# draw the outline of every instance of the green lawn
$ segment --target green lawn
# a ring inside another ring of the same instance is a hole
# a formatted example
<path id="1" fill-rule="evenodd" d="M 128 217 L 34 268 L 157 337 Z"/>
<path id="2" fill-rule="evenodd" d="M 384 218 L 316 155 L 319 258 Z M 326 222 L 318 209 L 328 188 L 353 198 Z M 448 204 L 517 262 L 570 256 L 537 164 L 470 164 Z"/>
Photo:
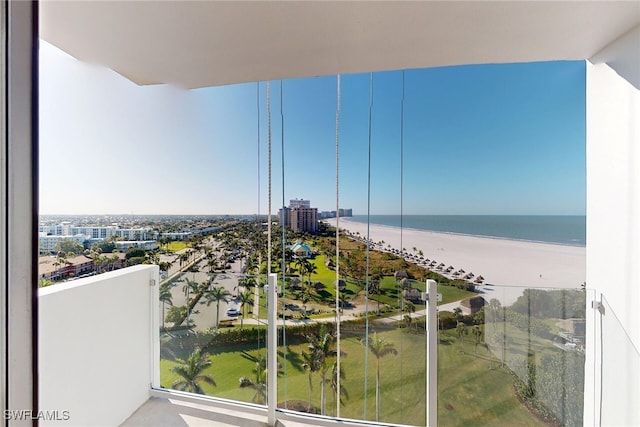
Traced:
<path id="1" fill-rule="evenodd" d="M 184 249 L 188 246 L 186 242 L 182 241 L 172 241 L 167 244 L 162 246 L 162 249 L 169 250 L 175 252 Z"/>
<path id="2" fill-rule="evenodd" d="M 438 304 L 446 304 L 452 302 L 461 300 L 466 298 L 473 297 L 479 295 L 476 293 L 467 291 L 459 289 L 453 286 L 448 286 L 438 285 L 438 293 L 442 293 L 442 301 Z"/>
<path id="3" fill-rule="evenodd" d="M 482 425 L 503 426 L 540 424 L 515 397 L 512 389 L 513 377 L 506 368 L 501 368 L 485 347 L 479 347 L 475 355 L 472 336 L 465 337 L 465 352 L 462 352 L 460 344 L 453 331 L 441 332 L 438 372 L 439 381 L 438 396 L 439 425 L 445 426 Z M 392 343 L 399 354 L 386 356 L 380 360 L 381 382 L 381 421 L 425 426 L 425 340 L 424 335 L 402 329 L 379 330 L 379 336 Z M 343 382 L 349 396 L 341 410 L 341 417 L 360 419 L 364 418 L 365 398 L 365 372 L 366 376 L 366 419 L 375 421 L 375 386 L 376 358 L 359 342 L 364 336 L 363 326 L 353 330 L 344 330 L 340 348 L 346 355 L 341 359 L 346 378 Z M 242 376 L 251 377 L 255 363 L 250 359 L 265 351 L 251 346 L 237 346 L 216 350 L 211 357 L 213 364 L 207 371 L 217 381 L 217 387 L 203 385 L 207 394 L 242 401 L 252 401 L 254 390 L 240 388 L 237 380 Z M 288 346 L 286 364 L 280 347 L 281 374 L 278 383 L 278 401 L 309 401 L 308 373 L 302 367 L 301 352 L 307 349 L 306 343 Z M 177 377 L 170 369 L 176 363 L 161 359 L 161 383 L 169 387 Z M 312 379 L 312 404 L 317 408 L 320 404 L 320 375 L 314 372 Z M 327 415 L 335 415 L 335 404 L 331 388 L 326 386 Z M 519 351 L 521 337 L 514 331 L 511 351 Z M 369 369 L 365 370 L 365 353 Z"/>

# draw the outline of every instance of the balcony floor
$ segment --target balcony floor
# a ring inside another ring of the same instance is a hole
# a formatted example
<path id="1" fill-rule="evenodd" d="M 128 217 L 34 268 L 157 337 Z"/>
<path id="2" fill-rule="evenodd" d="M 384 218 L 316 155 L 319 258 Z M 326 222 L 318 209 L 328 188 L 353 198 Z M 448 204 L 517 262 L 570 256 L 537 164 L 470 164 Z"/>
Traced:
<path id="1" fill-rule="evenodd" d="M 151 397 L 123 423 L 121 427 L 223 427 L 229 426 L 262 427 L 267 427 L 267 415 L 257 415 L 245 412 L 226 409 L 179 400 L 156 397 Z M 278 420 L 277 425 L 284 427 L 301 427 L 310 425 L 289 421 Z"/>

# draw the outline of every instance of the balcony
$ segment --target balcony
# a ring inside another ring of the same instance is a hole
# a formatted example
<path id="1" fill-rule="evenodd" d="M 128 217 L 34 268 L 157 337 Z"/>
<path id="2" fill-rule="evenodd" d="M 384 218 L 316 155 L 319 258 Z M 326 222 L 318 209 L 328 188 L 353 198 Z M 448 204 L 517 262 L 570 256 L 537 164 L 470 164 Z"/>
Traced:
<path id="1" fill-rule="evenodd" d="M 458 5 L 423 5 L 446 10 L 424 13 L 389 14 L 385 4 L 354 30 L 354 11 L 322 13 L 308 13 L 318 24 L 303 40 L 288 25 L 306 28 L 285 9 L 250 15 L 239 11 L 234 20 L 232 10 L 214 15 L 225 28 L 210 37 L 198 37 L 208 51 L 213 44 L 222 52 L 234 52 L 231 58 L 210 57 L 210 61 L 222 66 L 214 72 L 199 66 L 204 55 L 196 48 L 184 67 L 162 66 L 142 54 L 152 36 L 140 37 L 142 23 L 150 23 L 154 15 L 133 5 L 124 14 L 101 9 L 69 14 L 72 26 L 44 8 L 73 7 L 71 2 L 43 2 L 42 19 L 62 46 L 72 41 L 82 44 L 89 59 L 106 58 L 121 51 L 123 60 L 111 57 L 111 67 L 126 75 L 139 75 L 127 66 L 137 61 L 156 71 L 187 71 L 193 74 L 184 79 L 158 74 L 141 77 L 143 83 L 183 81 L 185 87 L 362 71 L 489 62 L 531 61 L 549 59 L 587 59 L 587 143 L 588 219 L 587 282 L 596 292 L 594 310 L 588 297 L 585 312 L 594 314 L 586 326 L 585 380 L 584 389 L 585 425 L 640 425 L 638 406 L 640 322 L 638 279 L 640 228 L 638 224 L 638 121 L 638 10 L 634 2 L 579 2 L 561 5 L 534 2 L 510 5 L 511 13 L 504 13 L 505 4 L 495 4 L 480 13 L 472 6 L 463 8 L 463 21 Z M 39 406 L 34 390 L 40 394 L 39 408 L 69 410 L 78 425 L 122 425 L 132 413 L 134 425 L 148 414 L 183 425 L 196 424 L 213 413 L 213 421 L 236 423 L 226 411 L 232 407 L 245 417 L 266 417 L 266 409 L 198 399 L 196 403 L 176 403 L 196 399 L 173 393 L 170 400 L 158 400 L 157 381 L 156 305 L 150 280 L 158 277 L 151 266 L 124 270 L 40 291 L 39 330 L 34 323 L 36 309 L 32 258 L 38 247 L 27 236 L 34 236 L 37 211 L 37 95 L 37 64 L 37 15 L 27 1 L 2 4 L 7 61 L 3 62 L 3 112 L 2 167 L 0 219 L 4 231 L 0 237 L 2 304 L 2 359 L 2 407 L 20 410 Z M 158 22 L 157 31 L 168 43 L 160 43 L 156 58 L 171 59 L 190 44 L 191 27 L 166 26 L 178 16 L 186 26 L 189 22 L 175 1 Z M 121 50 L 113 48 L 113 28 L 118 28 L 123 14 L 131 24 L 131 33 L 119 32 Z M 264 44 L 284 48 L 273 56 L 264 55 Z M 107 45 L 100 54 L 88 34 Z M 390 33 L 404 38 L 397 44 L 387 43 Z M 321 52 L 312 62 L 299 52 Z M 207 29 L 221 29 L 207 20 L 198 20 Z M 37 373 L 30 362 L 41 354 Z M 247 28 L 268 29 L 272 32 L 255 31 L 247 37 Z M 253 49 L 232 49 L 230 41 Z M 324 45 L 323 49 L 306 49 L 317 41 Z M 415 17 L 431 18 L 428 26 Z M 317 36 L 329 31 L 335 38 Z M 165 407 L 166 414 L 155 410 L 157 406 Z M 450 40 L 446 46 L 432 41 Z M 349 39 L 362 42 L 354 48 Z M 67 420 L 50 424 L 71 425 Z M 345 48 L 334 56 L 336 46 Z"/>
<path id="2" fill-rule="evenodd" d="M 605 299 L 595 310 L 585 305 L 594 299 L 592 291 L 562 290 L 526 290 L 512 286 L 485 290 L 484 297 L 492 301 L 484 310 L 484 319 L 478 326 L 484 332 L 475 339 L 473 333 L 456 335 L 450 313 L 442 314 L 439 323 L 437 409 L 448 424 L 488 422 L 494 425 L 507 424 L 518 418 L 533 424 L 540 422 L 513 399 L 494 398 L 494 406 L 482 407 L 488 401 L 478 394 L 483 382 L 497 389 L 503 381 L 529 390 L 551 415 L 567 425 L 582 425 L 582 410 L 589 412 L 595 406 L 602 406 L 602 425 L 619 424 L 638 417 L 630 404 L 626 413 L 619 413 L 620 398 L 613 399 L 615 388 L 628 375 L 638 375 L 640 356 Z M 137 266 L 40 289 L 39 296 L 40 403 L 42 410 L 68 410 L 69 420 L 47 421 L 42 425 L 204 426 L 209 425 L 269 425 L 269 407 L 225 398 L 199 395 L 161 388 L 160 367 L 161 361 L 160 316 L 161 306 L 158 299 L 158 268 L 154 266 Z M 428 333 L 418 322 L 425 312 L 417 311 L 414 327 L 398 321 L 391 326 L 375 327 L 381 335 L 408 338 L 404 343 L 405 353 L 396 354 L 394 363 L 383 365 L 383 379 L 388 380 L 384 370 L 404 365 L 406 379 L 416 374 L 422 378 L 422 385 L 411 393 L 398 384 L 382 385 L 381 392 L 383 405 L 415 399 L 414 410 L 423 413 L 417 417 L 404 415 L 411 425 L 424 425 L 427 402 L 427 365 L 432 356 L 427 345 Z M 603 401 L 589 401 L 585 389 L 599 386 L 584 381 L 584 373 L 595 370 L 595 365 L 585 363 L 585 342 L 595 338 L 584 334 L 584 322 L 561 321 L 557 319 L 581 317 L 580 312 L 600 328 L 603 345 L 599 349 L 603 362 Z M 337 419 L 331 408 L 325 416 L 310 415 L 280 408 L 274 412 L 280 425 L 335 425 Z M 284 383 L 296 384 L 294 376 L 304 375 L 292 370 L 290 376 L 279 375 L 277 401 L 282 405 Z M 478 406 L 472 420 L 450 415 L 458 405 Z M 349 337 L 364 338 L 362 326 L 345 327 L 343 348 L 349 348 Z M 387 411 L 379 422 L 397 425 L 402 418 Z M 351 419 L 341 423 L 370 426 L 374 415 L 372 406 L 367 421 Z M 637 383 L 624 400 L 631 402 L 639 396 Z M 548 375 L 556 376 L 562 386 L 555 388 Z M 550 308 L 554 298 L 559 298 L 562 308 Z M 542 296 L 550 302 L 546 307 L 537 306 Z M 221 375 L 226 367 L 215 365 L 216 375 Z M 562 364 L 559 375 L 549 363 Z M 418 340 L 418 355 L 409 342 Z M 289 357 L 294 358 L 296 346 L 292 342 Z M 450 374 L 461 369 L 468 372 L 462 376 Z M 624 372 L 615 368 L 621 364 L 628 368 Z M 544 314 L 554 322 L 543 319 L 536 311 Z M 180 341 L 192 346 L 197 340 Z M 499 409 L 500 405 L 513 405 L 508 409 Z M 405 397 L 397 402 L 397 396 L 404 392 Z M 285 347 L 279 346 L 280 360 Z M 401 350 L 401 342 L 396 341 L 396 349 Z M 328 407 L 335 408 L 328 396 Z M 533 315 L 517 314 L 525 310 Z M 362 357 L 351 353 L 351 359 Z M 224 378 L 217 381 L 223 387 Z M 193 347 L 185 349 L 187 355 Z M 452 364 L 465 363 L 452 368 Z"/>

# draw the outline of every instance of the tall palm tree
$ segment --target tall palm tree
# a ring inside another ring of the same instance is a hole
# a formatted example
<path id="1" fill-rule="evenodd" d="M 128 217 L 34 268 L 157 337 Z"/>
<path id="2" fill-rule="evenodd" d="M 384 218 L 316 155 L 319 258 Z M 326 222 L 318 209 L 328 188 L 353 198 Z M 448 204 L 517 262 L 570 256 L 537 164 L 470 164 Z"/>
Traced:
<path id="1" fill-rule="evenodd" d="M 253 296 L 252 292 L 248 289 L 245 289 L 244 291 L 238 294 L 238 299 L 241 304 L 242 315 L 241 320 L 241 330 L 243 327 L 243 320 L 246 315 L 246 309 L 247 305 L 253 306 L 254 305 Z"/>
<path id="2" fill-rule="evenodd" d="M 187 325 L 189 325 L 189 321 L 190 313 L 192 309 L 192 305 L 190 299 L 191 293 L 198 293 L 199 284 L 195 281 L 187 279 L 186 278 L 186 282 L 182 289 L 184 293 L 186 302 L 187 310 Z"/>
<path id="3" fill-rule="evenodd" d="M 261 355 L 257 360 L 253 369 L 254 379 L 244 376 L 239 379 L 239 384 L 242 389 L 247 387 L 256 391 L 251 402 L 259 404 L 265 404 L 267 397 L 267 377 L 266 358 Z"/>
<path id="4" fill-rule="evenodd" d="M 456 328 L 456 332 L 460 340 L 460 341 L 463 353 L 464 351 L 464 341 L 463 337 L 467 332 L 466 326 L 463 322 L 459 321 L 458 320 Z"/>
<path id="5" fill-rule="evenodd" d="M 333 392 L 334 400 L 336 408 L 336 415 L 337 413 L 337 408 L 338 404 L 343 405 L 345 404 L 342 400 L 343 397 L 347 399 L 349 398 L 347 389 L 344 385 L 344 382 L 340 381 L 340 402 L 337 401 L 338 389 L 338 365 L 337 361 L 334 361 L 331 366 L 331 377 L 328 381 L 330 382 L 330 386 Z M 339 375 L 340 380 L 346 379 L 346 376 L 342 365 L 341 364 Z"/>
<path id="6" fill-rule="evenodd" d="M 381 358 L 390 354 L 397 355 L 397 351 L 395 348 L 393 343 L 388 342 L 383 338 L 379 337 L 375 331 L 372 337 L 369 338 L 369 344 L 368 342 L 369 349 L 376 358 L 376 421 L 379 421 L 380 405 L 380 360 Z"/>
<path id="7" fill-rule="evenodd" d="M 494 298 L 493 298 L 489 301 L 488 308 L 488 309 L 490 320 L 493 325 L 494 331 L 495 329 L 495 323 L 500 319 L 501 309 L 501 304 L 499 300 Z"/>
<path id="8" fill-rule="evenodd" d="M 205 394 L 199 382 L 201 382 L 216 386 L 214 379 L 209 374 L 203 374 L 204 370 L 209 367 L 212 363 L 207 353 L 203 353 L 199 348 L 192 352 L 187 360 L 179 359 L 175 359 L 180 365 L 172 367 L 172 371 L 181 377 L 172 383 L 172 388 L 178 390 L 201 394 Z"/>
<path id="9" fill-rule="evenodd" d="M 408 327 L 410 327 L 412 322 L 412 319 L 411 314 L 416 312 L 416 308 L 412 301 L 404 301 L 404 312 L 409 313 L 404 317 L 407 318 L 408 316 Z"/>
<path id="10" fill-rule="evenodd" d="M 474 352 L 478 353 L 477 352 L 477 348 L 479 343 L 480 343 L 482 335 L 482 331 L 479 325 L 474 325 L 472 328 L 472 332 L 474 336 L 475 340 L 474 339 L 475 345 Z"/>
<path id="11" fill-rule="evenodd" d="M 337 354 L 333 347 L 334 336 L 326 329 L 325 325 L 322 325 L 317 336 L 311 335 L 308 337 L 309 341 L 309 351 L 314 355 L 317 360 L 318 368 L 321 378 L 321 414 L 324 415 L 326 411 L 325 386 L 326 380 L 326 376 L 328 369 L 328 358 L 334 356 Z"/>
<path id="12" fill-rule="evenodd" d="M 310 265 L 310 262 L 305 258 L 298 258 L 295 263 L 296 267 L 298 270 L 298 272 L 302 278 L 306 275 L 307 267 L 311 266 Z"/>
<path id="13" fill-rule="evenodd" d="M 162 327 L 164 330 L 165 324 L 165 304 L 173 305 L 172 300 L 171 285 L 167 284 L 162 284 L 159 289 L 159 299 L 162 304 Z"/>
<path id="14" fill-rule="evenodd" d="M 313 388 L 312 381 L 313 373 L 318 371 L 319 369 L 318 357 L 315 353 L 303 351 L 302 354 L 303 363 L 302 365 L 304 369 L 308 372 L 309 400 L 307 412 L 311 412 L 312 408 L 312 394 Z"/>
<path id="15" fill-rule="evenodd" d="M 188 262 L 189 256 L 190 255 L 186 252 L 183 252 L 178 255 L 179 267 L 181 271 L 183 266 L 183 265 Z"/>
<path id="16" fill-rule="evenodd" d="M 224 287 L 220 286 L 212 286 L 211 289 L 205 292 L 205 302 L 208 308 L 212 302 L 216 302 L 216 330 L 218 330 L 219 324 L 219 310 L 220 302 L 223 301 L 227 302 L 230 294 Z"/>
<path id="17" fill-rule="evenodd" d="M 307 261 L 308 265 L 306 268 L 306 272 L 308 279 L 308 283 L 311 284 L 311 275 L 317 273 L 317 268 L 316 264 Z"/>

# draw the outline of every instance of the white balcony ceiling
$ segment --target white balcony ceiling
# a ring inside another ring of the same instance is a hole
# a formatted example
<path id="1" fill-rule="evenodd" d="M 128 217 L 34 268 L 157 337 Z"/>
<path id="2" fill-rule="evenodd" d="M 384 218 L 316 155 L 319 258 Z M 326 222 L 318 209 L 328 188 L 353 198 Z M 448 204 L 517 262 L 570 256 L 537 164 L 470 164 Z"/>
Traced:
<path id="1" fill-rule="evenodd" d="M 100 1 L 42 1 L 40 5 L 40 37 L 80 60 L 107 66 L 140 85 L 170 83 L 186 88 L 193 88 L 253 81 L 385 70 L 471 64 L 587 59 L 640 23 L 640 1 L 590 1 L 547 2 L 475 1 L 404 2 L 316 1 L 278 2 Z"/>

